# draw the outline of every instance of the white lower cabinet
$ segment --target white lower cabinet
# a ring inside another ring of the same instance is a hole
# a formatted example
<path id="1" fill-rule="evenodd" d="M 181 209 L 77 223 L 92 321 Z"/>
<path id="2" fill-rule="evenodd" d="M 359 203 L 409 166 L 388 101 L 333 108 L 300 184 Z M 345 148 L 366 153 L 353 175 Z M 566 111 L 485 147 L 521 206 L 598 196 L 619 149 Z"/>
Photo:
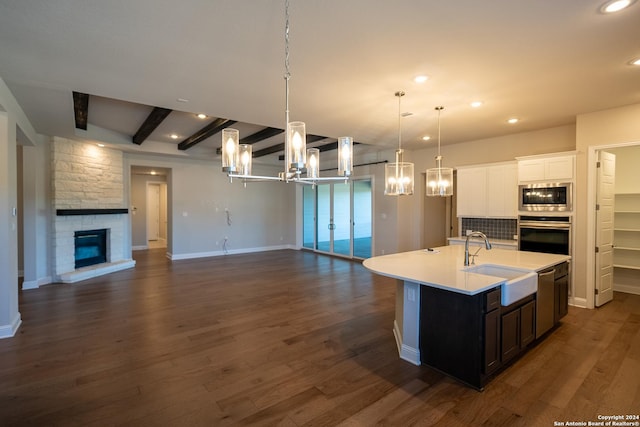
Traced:
<path id="1" fill-rule="evenodd" d="M 466 217 L 517 218 L 517 165 L 514 161 L 509 163 L 457 168 L 457 217 Z"/>

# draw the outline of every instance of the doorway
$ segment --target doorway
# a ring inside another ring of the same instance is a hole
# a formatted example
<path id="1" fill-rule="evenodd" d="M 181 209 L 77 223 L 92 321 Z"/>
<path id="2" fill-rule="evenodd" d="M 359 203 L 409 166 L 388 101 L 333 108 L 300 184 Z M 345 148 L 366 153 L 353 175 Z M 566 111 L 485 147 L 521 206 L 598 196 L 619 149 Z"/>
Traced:
<path id="1" fill-rule="evenodd" d="M 368 179 L 354 179 L 347 183 L 341 182 L 317 184 L 316 186 L 304 186 L 303 191 L 303 248 L 311 249 L 318 252 L 352 258 L 358 258 L 362 259 L 370 257 L 372 252 L 372 180 Z"/>
<path id="2" fill-rule="evenodd" d="M 170 248 L 170 230 L 169 225 L 170 213 L 169 190 L 170 174 L 171 170 L 164 168 L 155 168 L 144 166 L 132 166 L 131 170 L 130 191 L 131 213 L 131 241 L 133 250 L 142 250 L 158 248 Z"/>
<path id="3" fill-rule="evenodd" d="M 587 259 L 587 271 L 591 272 L 587 277 L 587 296 L 584 306 L 591 308 L 601 305 L 609 300 L 608 292 L 622 292 L 640 294 L 640 172 L 637 167 L 640 160 L 640 142 L 590 147 L 588 155 L 588 183 L 587 206 L 594 206 L 587 213 L 587 228 L 592 231 L 588 236 L 587 246 L 593 250 L 594 255 Z M 596 206 L 603 203 L 601 199 L 601 170 L 597 166 L 602 153 L 611 153 L 615 155 L 615 177 L 610 206 L 605 206 L 608 211 L 604 215 L 596 210 Z M 604 258 L 600 253 L 600 246 L 604 246 Z M 607 249 L 612 245 L 612 250 Z"/>

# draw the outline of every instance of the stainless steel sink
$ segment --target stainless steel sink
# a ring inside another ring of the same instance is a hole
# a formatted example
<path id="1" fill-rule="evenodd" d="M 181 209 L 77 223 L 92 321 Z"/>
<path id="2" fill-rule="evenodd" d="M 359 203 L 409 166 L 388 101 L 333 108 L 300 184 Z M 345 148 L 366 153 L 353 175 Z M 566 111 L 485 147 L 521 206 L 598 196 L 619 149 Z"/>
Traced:
<path id="1" fill-rule="evenodd" d="M 509 305 L 518 300 L 537 292 L 537 282 L 538 276 L 536 272 L 493 264 L 483 264 L 466 268 L 465 271 L 472 273 L 495 277 L 499 279 L 504 279 L 505 281 L 501 286 L 501 304 L 505 306 Z"/>

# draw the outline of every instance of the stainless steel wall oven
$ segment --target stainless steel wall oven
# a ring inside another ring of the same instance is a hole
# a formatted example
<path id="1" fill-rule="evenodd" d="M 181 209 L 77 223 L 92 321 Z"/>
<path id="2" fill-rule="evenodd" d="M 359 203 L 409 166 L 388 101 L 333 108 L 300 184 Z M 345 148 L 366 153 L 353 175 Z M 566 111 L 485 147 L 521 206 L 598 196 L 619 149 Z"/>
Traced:
<path id="1" fill-rule="evenodd" d="M 571 216 L 538 216 L 520 215 L 518 223 L 518 235 L 519 249 L 525 251 L 539 252 L 556 254 L 571 255 Z"/>

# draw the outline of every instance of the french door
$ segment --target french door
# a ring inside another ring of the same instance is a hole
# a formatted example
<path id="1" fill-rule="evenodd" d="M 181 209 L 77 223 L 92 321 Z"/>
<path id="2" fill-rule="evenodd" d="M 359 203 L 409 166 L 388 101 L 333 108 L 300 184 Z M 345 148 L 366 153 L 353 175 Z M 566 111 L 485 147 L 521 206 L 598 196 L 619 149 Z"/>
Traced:
<path id="1" fill-rule="evenodd" d="M 346 257 L 367 258 L 371 256 L 372 238 L 372 188 L 370 179 L 357 179 L 346 183 L 342 182 L 317 184 L 314 188 L 306 185 L 303 190 L 303 247 L 317 251 Z"/>

